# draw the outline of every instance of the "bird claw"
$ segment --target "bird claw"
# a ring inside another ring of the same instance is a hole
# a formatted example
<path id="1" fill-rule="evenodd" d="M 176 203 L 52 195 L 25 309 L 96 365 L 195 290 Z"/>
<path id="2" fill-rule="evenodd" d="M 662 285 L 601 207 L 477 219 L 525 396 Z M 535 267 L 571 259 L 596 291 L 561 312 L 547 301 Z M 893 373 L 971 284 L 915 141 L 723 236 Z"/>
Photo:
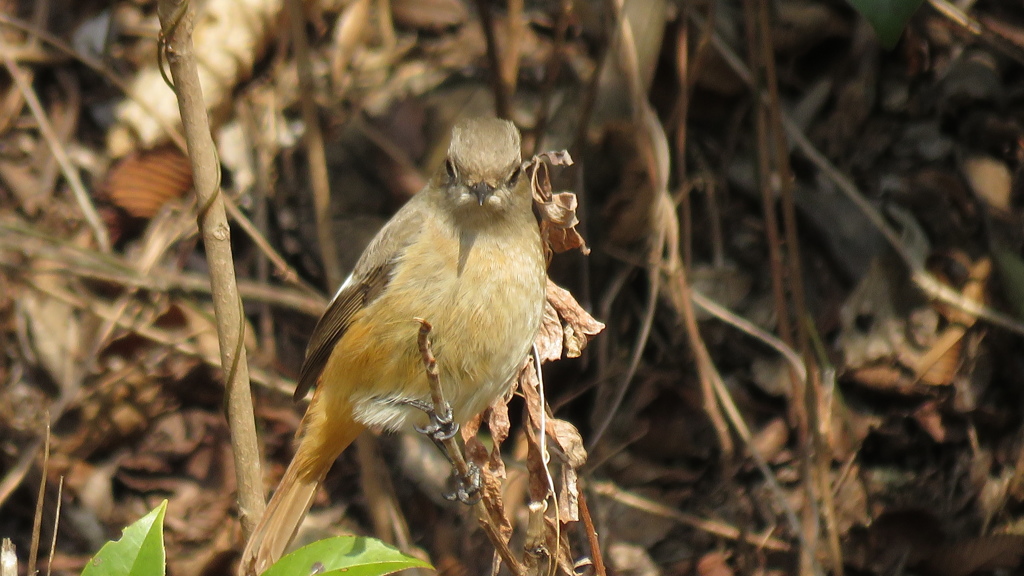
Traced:
<path id="1" fill-rule="evenodd" d="M 427 425 L 422 427 L 418 426 L 414 427 L 416 431 L 425 435 L 437 444 L 453 438 L 458 433 L 459 425 L 453 421 L 453 417 L 450 408 L 447 407 L 443 414 L 437 414 L 432 408 L 424 410 L 429 416 L 430 421 Z"/>
<path id="2" fill-rule="evenodd" d="M 448 482 L 455 484 L 454 490 L 444 494 L 445 499 L 452 501 L 458 501 L 466 505 L 474 505 L 481 500 L 482 494 L 482 478 L 480 468 L 475 464 L 470 462 L 468 474 L 464 476 L 459 475 L 457 471 L 453 470 Z"/>
<path id="3" fill-rule="evenodd" d="M 467 505 L 473 505 L 480 501 L 482 494 L 482 476 L 479 467 L 468 461 L 468 472 L 464 475 L 460 474 L 445 446 L 445 442 L 455 437 L 460 428 L 458 423 L 454 422 L 452 411 L 447 402 L 442 402 L 440 414 L 433 405 L 418 401 L 406 401 L 410 404 L 425 412 L 429 418 L 429 423 L 425 426 L 414 426 L 416 431 L 428 437 L 452 463 L 453 467 L 449 482 L 454 485 L 454 490 L 443 495 L 448 501 L 458 501 Z"/>

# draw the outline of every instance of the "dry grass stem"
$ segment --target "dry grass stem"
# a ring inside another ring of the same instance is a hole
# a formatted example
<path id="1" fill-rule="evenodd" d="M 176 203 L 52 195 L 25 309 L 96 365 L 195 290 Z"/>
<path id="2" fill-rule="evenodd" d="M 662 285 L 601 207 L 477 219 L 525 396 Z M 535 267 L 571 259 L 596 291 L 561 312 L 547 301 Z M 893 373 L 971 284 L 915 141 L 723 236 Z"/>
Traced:
<path id="1" fill-rule="evenodd" d="M 43 458 L 41 469 L 39 487 L 37 493 L 37 497 L 35 513 L 33 518 L 32 533 L 27 570 L 27 574 L 35 574 L 37 562 L 39 545 L 41 536 L 41 528 L 43 511 L 49 466 L 51 443 L 51 429 L 48 421 L 44 435 Z"/>
<path id="2" fill-rule="evenodd" d="M 51 576 L 51 572 L 57 544 L 58 529 L 60 520 L 63 498 L 64 477 L 61 476 L 58 483 L 58 486 L 51 540 L 48 557 L 46 576 Z"/>
<path id="3" fill-rule="evenodd" d="M 491 3 L 487 0 L 477 0 L 476 4 L 481 18 L 481 23 L 485 37 L 490 76 L 494 97 L 496 115 L 500 118 L 510 118 L 511 110 L 509 88 L 505 83 L 501 72 L 502 68 L 502 60 L 496 39 L 495 24 L 491 8 Z"/>
<path id="4" fill-rule="evenodd" d="M 793 176 L 790 168 L 787 144 L 782 124 L 770 18 L 766 0 L 745 0 L 744 7 L 749 66 L 752 71 L 753 91 L 759 105 L 755 107 L 756 121 L 758 172 L 771 265 L 771 275 L 778 331 L 783 342 L 798 349 L 806 363 L 810 364 L 807 332 L 804 323 L 792 321 L 806 316 L 803 280 L 793 193 Z M 808 380 L 791 369 L 789 373 L 791 382 L 790 409 L 792 424 L 796 431 L 805 497 L 802 545 L 800 552 L 800 573 L 806 576 L 822 573 L 816 557 L 820 530 L 816 480 L 822 457 L 830 462 L 832 455 L 814 450 L 811 446 L 823 446 L 816 436 L 815 418 L 817 391 L 807 386 Z M 841 576 L 842 564 L 837 538 L 831 539 L 829 550 L 834 571 Z M 783 232 L 779 234 L 776 201 L 781 205 Z"/>
<path id="5" fill-rule="evenodd" d="M 26 475 L 36 461 L 38 452 L 43 446 L 43 439 L 37 439 L 31 444 L 23 449 L 18 459 L 7 471 L 0 483 L 0 508 L 4 505 L 15 491 L 22 483 Z"/>
<path id="6" fill-rule="evenodd" d="M 61 169 L 87 224 L 91 228 L 99 249 L 104 252 L 109 252 L 111 247 L 108 233 L 95 208 L 76 167 L 72 163 L 66 151 L 31 85 L 14 59 L 6 42 L 0 36 L 0 51 L 6 68 L 26 102 L 36 121 L 40 132 Z"/>
<path id="7" fill-rule="evenodd" d="M 581 490 L 579 499 L 581 518 L 591 553 L 591 558 L 594 568 L 594 572 L 596 576 L 607 576 L 607 570 L 605 565 L 596 527 L 595 526 L 588 506 L 585 492 Z"/>
<path id="8" fill-rule="evenodd" d="M 791 547 L 785 542 L 773 537 L 769 534 L 761 535 L 750 535 L 737 528 L 718 521 L 706 520 L 697 516 L 683 512 L 650 499 L 621 489 L 612 483 L 603 482 L 591 482 L 589 486 L 594 493 L 608 498 L 622 504 L 650 514 L 670 519 L 692 528 L 730 540 L 740 540 L 762 549 L 785 552 L 791 551 Z"/>

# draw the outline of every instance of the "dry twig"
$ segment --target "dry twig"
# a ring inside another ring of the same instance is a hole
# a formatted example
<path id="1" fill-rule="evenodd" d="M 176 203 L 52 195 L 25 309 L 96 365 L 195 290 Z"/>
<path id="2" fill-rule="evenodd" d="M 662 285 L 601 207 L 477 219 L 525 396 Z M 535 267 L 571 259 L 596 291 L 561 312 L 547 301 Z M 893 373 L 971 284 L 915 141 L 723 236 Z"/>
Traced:
<path id="1" fill-rule="evenodd" d="M 417 341 L 430 387 L 433 414 L 441 420 L 451 420 L 451 409 L 444 397 L 441 387 L 439 372 L 432 350 L 429 336 L 433 326 L 426 319 L 415 319 L 421 324 Z M 501 558 L 506 564 L 513 575 L 519 576 L 526 573 L 525 567 L 512 553 L 482 498 L 474 505 L 479 523 Z M 447 455 L 460 478 L 469 478 L 473 473 L 454 435 L 442 441 Z M 482 497 L 487 498 L 486 492 Z"/>

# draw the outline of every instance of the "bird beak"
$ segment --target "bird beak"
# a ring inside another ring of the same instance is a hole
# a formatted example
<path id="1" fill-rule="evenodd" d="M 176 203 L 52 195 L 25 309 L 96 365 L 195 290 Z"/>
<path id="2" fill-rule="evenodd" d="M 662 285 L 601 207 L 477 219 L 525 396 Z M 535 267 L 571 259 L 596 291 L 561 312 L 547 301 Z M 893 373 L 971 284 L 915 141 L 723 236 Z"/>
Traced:
<path id="1" fill-rule="evenodd" d="M 494 187 L 485 182 L 480 182 L 470 186 L 471 192 L 477 197 L 479 205 L 482 206 L 488 197 L 494 193 Z"/>

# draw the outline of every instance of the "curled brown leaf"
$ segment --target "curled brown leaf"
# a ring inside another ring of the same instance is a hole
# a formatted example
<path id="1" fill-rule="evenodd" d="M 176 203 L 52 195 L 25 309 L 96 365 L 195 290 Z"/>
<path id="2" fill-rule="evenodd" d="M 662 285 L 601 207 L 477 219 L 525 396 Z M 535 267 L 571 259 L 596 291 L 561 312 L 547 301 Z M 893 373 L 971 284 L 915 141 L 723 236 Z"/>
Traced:
<path id="1" fill-rule="evenodd" d="M 569 291 L 556 285 L 549 279 L 547 285 L 547 304 L 541 331 L 538 335 L 536 343 L 542 362 L 558 359 L 564 350 L 565 357 L 572 358 L 579 357 L 591 338 L 603 331 L 605 325 L 598 321 L 581 306 Z M 561 326 L 560 334 L 554 327 Z"/>
<path id="2" fill-rule="evenodd" d="M 573 161 L 566 150 L 555 152 L 546 152 L 535 156 L 525 164 L 525 169 L 530 178 L 536 212 L 538 216 L 546 253 L 549 258 L 554 253 L 564 252 L 573 249 L 579 249 L 585 254 L 589 254 L 589 249 L 582 237 L 575 228 L 579 221 L 576 215 L 578 204 L 576 195 L 570 192 L 553 193 L 551 184 L 548 164 L 566 166 L 572 165 Z"/>

